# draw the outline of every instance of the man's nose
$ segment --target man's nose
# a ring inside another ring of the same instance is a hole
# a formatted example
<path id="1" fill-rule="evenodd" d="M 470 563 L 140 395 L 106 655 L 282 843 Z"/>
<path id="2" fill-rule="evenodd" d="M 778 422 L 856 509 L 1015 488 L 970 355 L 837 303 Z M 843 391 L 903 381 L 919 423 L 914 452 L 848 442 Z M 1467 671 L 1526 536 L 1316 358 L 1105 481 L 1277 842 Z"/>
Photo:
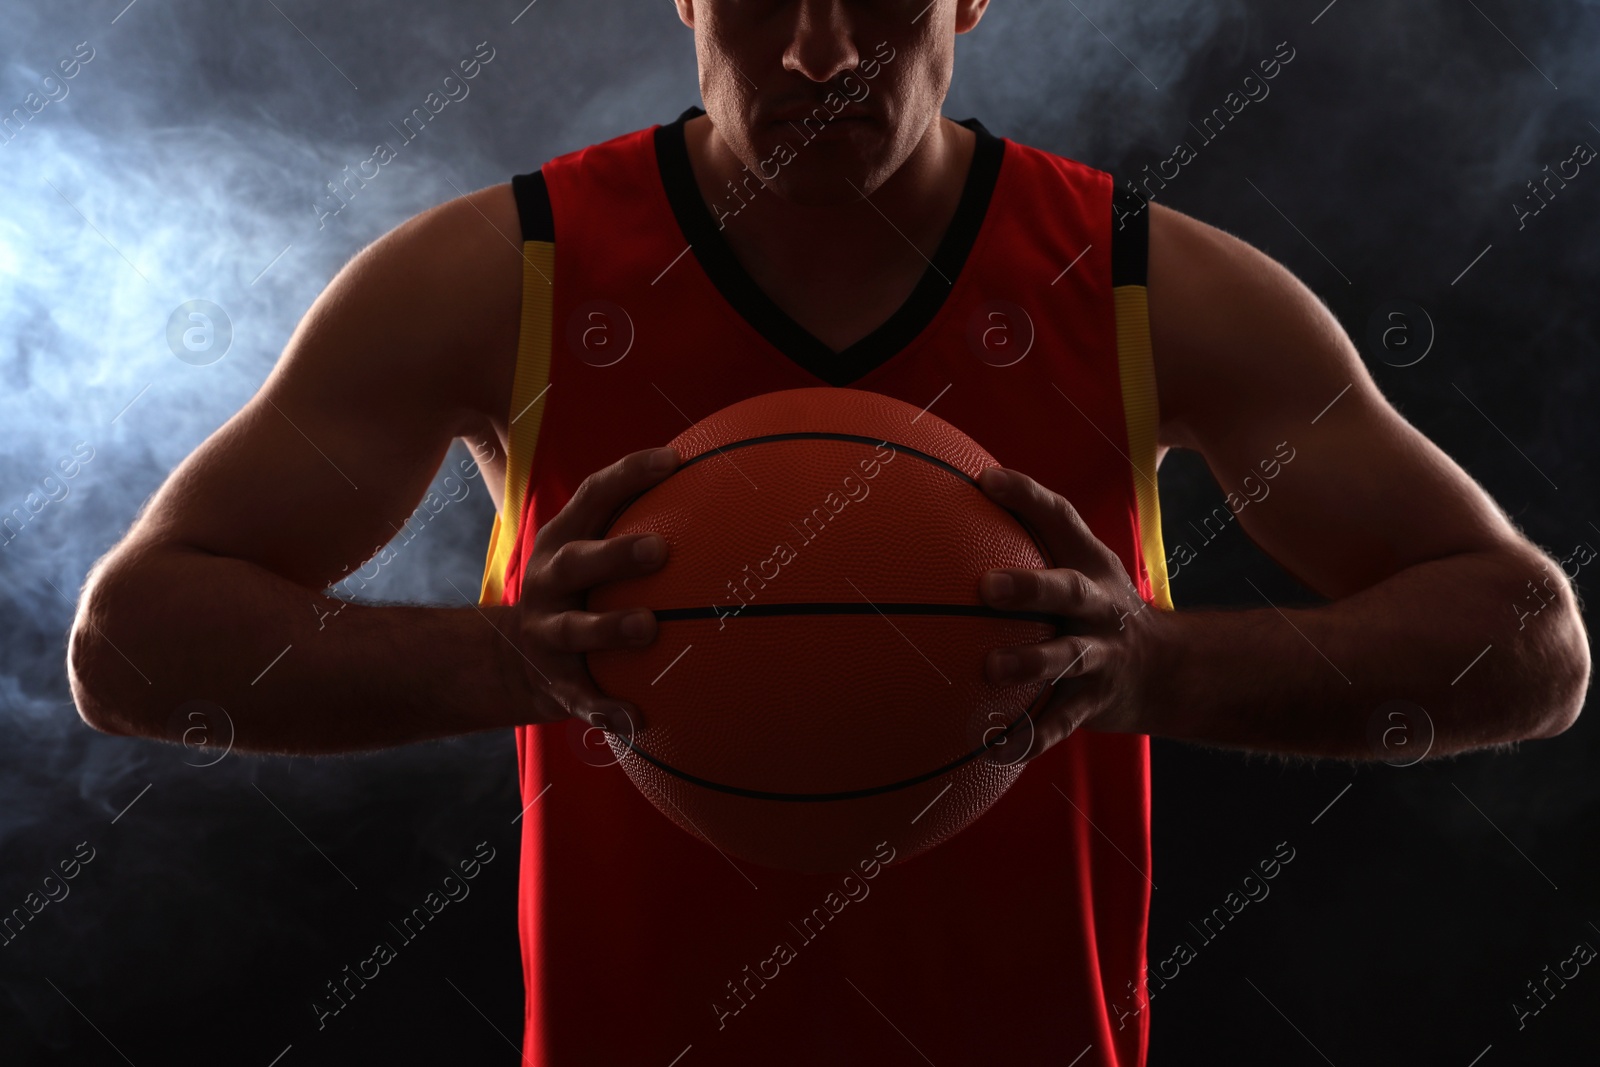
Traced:
<path id="1" fill-rule="evenodd" d="M 826 83 L 840 74 L 855 68 L 861 61 L 854 41 L 855 25 L 844 0 L 799 0 L 792 39 L 784 54 L 784 68 L 801 73 L 814 82 Z"/>

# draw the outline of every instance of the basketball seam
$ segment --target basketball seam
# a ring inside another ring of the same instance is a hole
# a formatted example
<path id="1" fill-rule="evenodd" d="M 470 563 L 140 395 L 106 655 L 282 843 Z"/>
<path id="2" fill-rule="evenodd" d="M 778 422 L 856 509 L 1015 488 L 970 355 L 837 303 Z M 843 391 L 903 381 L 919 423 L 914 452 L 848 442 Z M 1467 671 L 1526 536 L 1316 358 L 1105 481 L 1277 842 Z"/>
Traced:
<path id="1" fill-rule="evenodd" d="M 629 738 L 614 735 L 631 751 L 658 768 L 680 779 L 714 791 L 754 799 L 790 802 L 823 802 L 858 799 L 898 791 L 941 776 L 971 761 L 986 751 L 999 746 L 989 742 L 935 770 L 885 785 L 828 793 L 781 793 L 749 789 L 711 781 L 671 766 L 637 746 Z M 1031 720 L 1033 708 L 1055 683 L 1043 683 L 1024 711 L 998 735 L 1002 738 L 1008 737 L 1024 720 Z"/>
<path id="2" fill-rule="evenodd" d="M 756 604 L 747 603 L 738 608 L 720 612 L 716 606 L 652 609 L 658 621 L 690 621 L 700 619 L 736 617 L 742 615 L 777 617 L 812 615 L 849 615 L 888 614 L 925 617 L 965 617 L 1027 621 L 1056 624 L 1062 617 L 1044 612 L 1007 611 L 982 605 L 922 603 L 820 602 L 810 602 Z"/>
<path id="3" fill-rule="evenodd" d="M 678 467 L 679 471 L 723 451 L 779 441 L 794 440 L 836 440 L 883 446 L 889 446 L 888 440 L 862 435 L 820 431 L 796 431 L 748 438 L 720 446 L 714 445 L 712 452 L 703 452 L 686 460 Z M 976 487 L 976 480 L 954 465 L 933 455 L 903 444 L 895 444 L 895 448 L 956 475 Z"/>

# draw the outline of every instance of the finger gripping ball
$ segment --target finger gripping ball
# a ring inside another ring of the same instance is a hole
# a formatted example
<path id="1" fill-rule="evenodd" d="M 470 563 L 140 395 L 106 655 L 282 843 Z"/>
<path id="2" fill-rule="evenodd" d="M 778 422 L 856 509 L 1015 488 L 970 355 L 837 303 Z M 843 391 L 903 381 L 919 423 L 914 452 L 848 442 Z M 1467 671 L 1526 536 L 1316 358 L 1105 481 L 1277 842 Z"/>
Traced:
<path id="1" fill-rule="evenodd" d="M 647 648 L 591 652 L 587 665 L 600 690 L 639 706 L 646 724 L 631 735 L 607 735 L 618 761 L 641 793 L 680 828 L 734 857 L 770 867 L 817 872 L 846 870 L 888 841 L 899 863 L 949 839 L 986 812 L 1022 771 L 1013 757 L 1031 740 L 1032 719 L 1049 691 L 1049 684 L 993 685 L 984 678 L 985 659 L 992 647 L 1035 643 L 1059 632 L 1049 615 L 990 609 L 981 599 L 978 581 L 988 569 L 1048 567 L 1046 554 L 1026 527 L 978 488 L 977 475 L 996 462 L 979 444 L 940 418 L 896 399 L 861 390 L 821 387 L 768 393 L 725 407 L 672 440 L 683 461 L 671 475 L 622 507 L 605 531 L 607 537 L 657 530 L 668 542 L 668 561 L 653 574 L 596 586 L 586 599 L 592 612 L 647 606 L 658 619 L 657 637 Z"/>

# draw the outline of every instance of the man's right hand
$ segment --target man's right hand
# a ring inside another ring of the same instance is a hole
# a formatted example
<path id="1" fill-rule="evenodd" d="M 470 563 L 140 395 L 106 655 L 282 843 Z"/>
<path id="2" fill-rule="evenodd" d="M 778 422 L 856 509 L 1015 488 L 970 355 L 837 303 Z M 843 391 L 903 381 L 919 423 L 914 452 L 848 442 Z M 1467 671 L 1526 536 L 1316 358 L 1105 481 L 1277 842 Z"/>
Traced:
<path id="1" fill-rule="evenodd" d="M 506 670 L 511 673 L 513 691 L 525 692 L 530 705 L 528 723 L 556 722 L 568 716 L 630 736 L 644 726 L 638 707 L 600 692 L 587 669 L 582 654 L 603 649 L 643 648 L 655 638 L 656 620 L 646 607 L 593 613 L 584 609 L 587 590 L 594 585 L 652 573 L 666 561 L 666 540 L 656 533 L 602 538 L 606 523 L 631 498 L 663 480 L 678 466 L 679 456 L 670 448 L 637 451 L 588 476 L 561 510 L 539 529 L 524 574 L 520 597 L 509 614 Z"/>

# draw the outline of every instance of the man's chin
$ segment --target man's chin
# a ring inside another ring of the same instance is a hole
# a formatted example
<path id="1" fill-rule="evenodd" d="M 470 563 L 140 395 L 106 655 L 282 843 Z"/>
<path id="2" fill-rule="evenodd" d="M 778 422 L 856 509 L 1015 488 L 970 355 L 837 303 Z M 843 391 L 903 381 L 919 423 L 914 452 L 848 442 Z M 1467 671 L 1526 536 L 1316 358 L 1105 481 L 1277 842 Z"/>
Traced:
<path id="1" fill-rule="evenodd" d="M 815 151 L 821 146 L 812 146 L 786 165 L 778 168 L 771 178 L 762 178 L 768 189 L 786 201 L 799 206 L 817 207 L 838 206 L 857 202 L 880 182 L 874 179 L 879 169 L 875 160 L 848 151 Z M 769 166 L 767 172 L 772 173 L 773 168 Z"/>
<path id="2" fill-rule="evenodd" d="M 867 186 L 864 168 L 849 168 L 822 174 L 809 175 L 806 179 L 794 181 L 775 180 L 767 183 L 770 189 L 780 198 L 796 206 L 820 208 L 843 206 L 859 202 Z"/>

